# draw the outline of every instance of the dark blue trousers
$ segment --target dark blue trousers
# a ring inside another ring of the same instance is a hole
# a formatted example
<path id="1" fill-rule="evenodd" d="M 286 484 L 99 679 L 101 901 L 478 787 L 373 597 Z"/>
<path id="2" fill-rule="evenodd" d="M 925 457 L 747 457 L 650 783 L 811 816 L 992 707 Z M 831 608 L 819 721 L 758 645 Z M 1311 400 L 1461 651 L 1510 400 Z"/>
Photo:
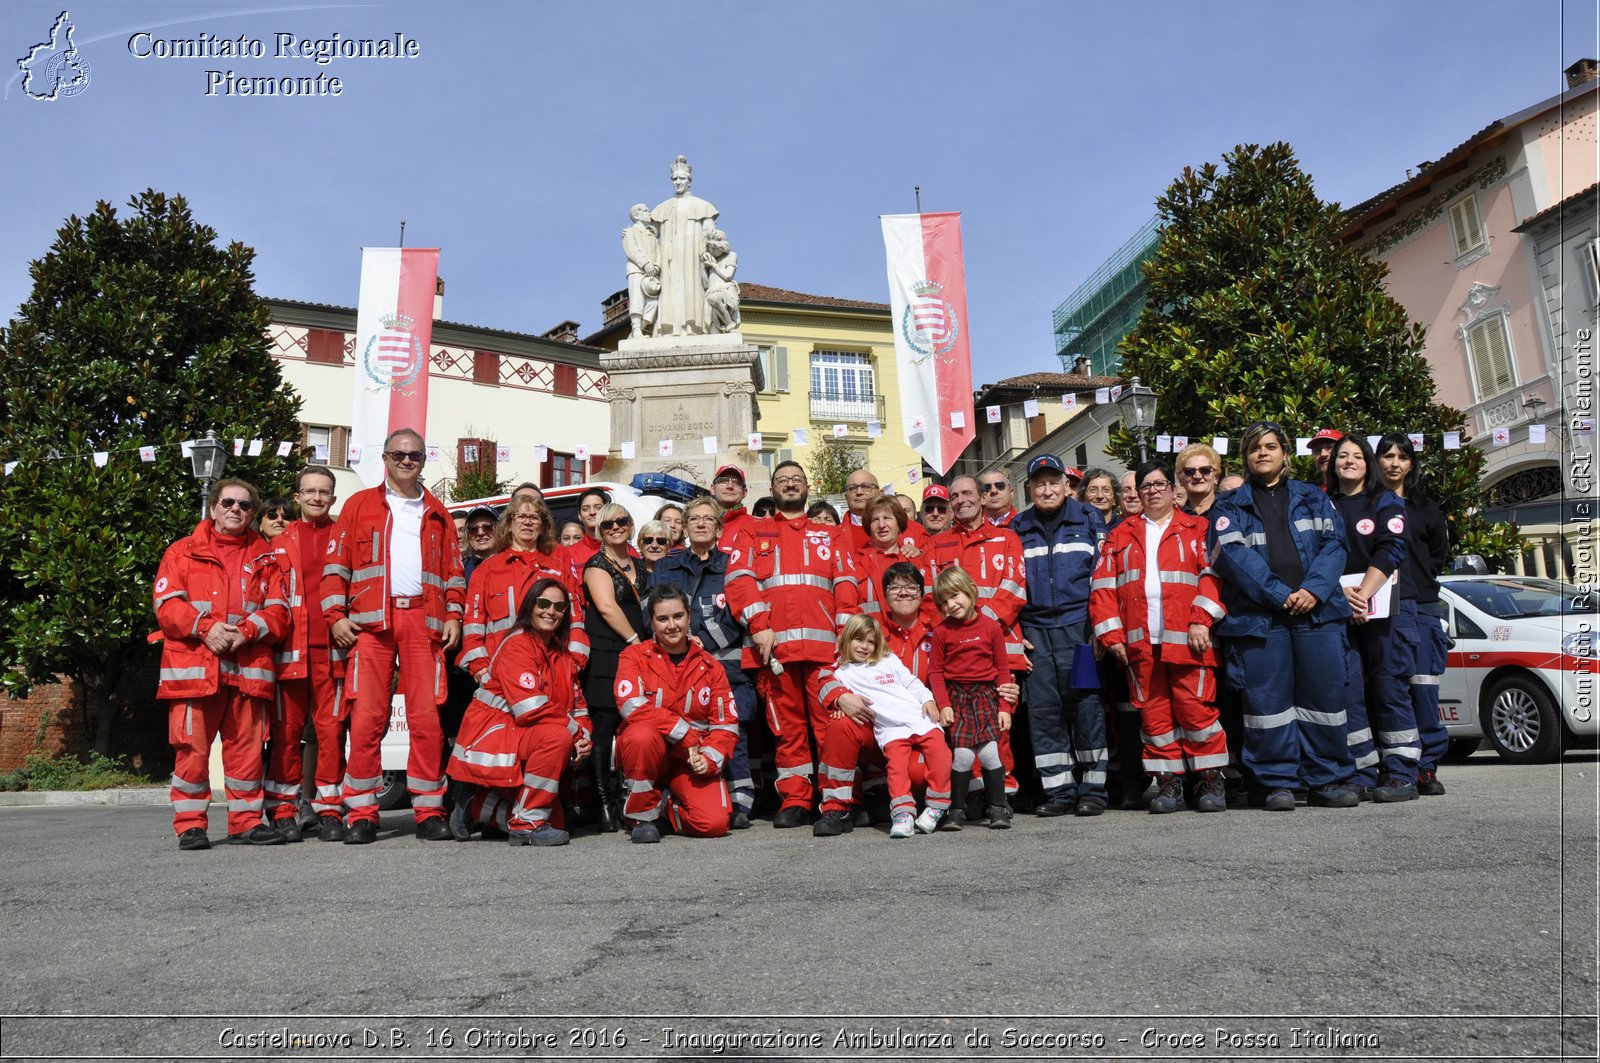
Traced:
<path id="1" fill-rule="evenodd" d="M 1029 658 L 1033 667 L 1024 679 L 1027 713 L 1037 769 L 1046 799 L 1073 803 L 1087 798 L 1106 804 L 1108 760 L 1105 703 L 1098 690 L 1074 689 L 1071 685 L 1072 668 L 1077 646 L 1085 642 L 1081 627 L 1034 627 L 1023 624 L 1023 636 L 1035 647 Z"/>
<path id="2" fill-rule="evenodd" d="M 1345 692 L 1343 687 L 1346 639 L 1344 622 L 1315 625 L 1308 621 L 1282 622 L 1275 618 L 1265 638 L 1233 637 L 1227 638 L 1227 681 L 1240 692 L 1244 713 L 1244 763 L 1257 784 L 1269 790 L 1293 788 L 1298 781 L 1313 789 L 1350 780 L 1355 772 L 1346 734 Z"/>

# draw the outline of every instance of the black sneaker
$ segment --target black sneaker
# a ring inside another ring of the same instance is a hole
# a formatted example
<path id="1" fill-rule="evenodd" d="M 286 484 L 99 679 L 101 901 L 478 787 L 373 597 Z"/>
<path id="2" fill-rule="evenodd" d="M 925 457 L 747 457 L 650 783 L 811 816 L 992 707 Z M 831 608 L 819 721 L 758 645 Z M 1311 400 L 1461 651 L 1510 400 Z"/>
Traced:
<path id="1" fill-rule="evenodd" d="M 748 830 L 751 826 L 751 821 L 749 815 L 742 809 L 736 809 L 733 813 L 730 819 L 730 830 Z"/>
<path id="2" fill-rule="evenodd" d="M 296 816 L 291 815 L 274 820 L 272 825 L 274 829 L 284 836 L 286 842 L 297 843 L 303 841 L 303 833 Z"/>
<path id="3" fill-rule="evenodd" d="M 366 819 L 361 819 L 351 823 L 348 827 L 343 840 L 344 844 L 355 845 L 361 845 L 370 844 L 376 841 L 377 833 L 377 824 L 374 820 Z"/>
<path id="4" fill-rule="evenodd" d="M 454 836 L 450 827 L 445 818 L 441 816 L 431 816 L 417 822 L 415 828 L 415 837 L 420 841 L 454 840 Z"/>
<path id="5" fill-rule="evenodd" d="M 180 850 L 188 851 L 207 850 L 211 848 L 211 844 L 205 829 L 197 827 L 188 829 L 180 834 L 178 838 L 178 846 Z"/>
<path id="6" fill-rule="evenodd" d="M 801 806 L 784 806 L 773 815 L 773 827 L 782 829 L 803 827 L 808 821 L 808 810 Z"/>
<path id="7" fill-rule="evenodd" d="M 507 843 L 514 847 L 529 846 L 544 847 L 561 846 L 569 843 L 570 835 L 567 831 L 557 828 L 547 822 L 542 822 L 532 829 L 525 831 L 515 830 L 507 832 Z M 636 827 L 635 841 L 639 840 Z M 658 832 L 654 840 L 659 840 Z"/>
<path id="8" fill-rule="evenodd" d="M 1267 810 L 1273 812 L 1288 811 L 1293 811 L 1296 807 L 1295 797 L 1291 790 L 1284 788 L 1272 789 L 1266 795 L 1262 806 Z"/>
<path id="9" fill-rule="evenodd" d="M 319 818 L 310 801 L 302 796 L 297 803 L 297 821 L 303 833 L 319 827 Z"/>
<path id="10" fill-rule="evenodd" d="M 1311 790 L 1306 802 L 1313 807 L 1340 808 L 1357 807 L 1360 802 L 1359 797 L 1354 789 L 1342 783 L 1333 783 Z"/>
<path id="11" fill-rule="evenodd" d="M 652 844 L 661 842 L 661 832 L 654 822 L 645 821 L 639 823 L 632 828 L 630 836 L 632 843 L 639 844 Z"/>
<path id="12" fill-rule="evenodd" d="M 1184 808 L 1183 780 L 1181 775 L 1169 772 L 1156 773 L 1157 792 L 1149 803 L 1148 809 L 1151 814 L 1165 814 L 1177 812 Z"/>
<path id="13" fill-rule="evenodd" d="M 1007 829 L 1011 828 L 1012 812 L 1008 805 L 995 805 L 988 808 L 989 829 Z"/>
<path id="14" fill-rule="evenodd" d="M 1387 776 L 1380 780 L 1373 793 L 1373 800 L 1379 803 L 1394 803 L 1415 800 L 1419 797 L 1419 788 L 1409 781 L 1399 777 Z"/>
<path id="15" fill-rule="evenodd" d="M 823 814 L 813 826 L 813 835 L 817 837 L 836 836 L 851 832 L 855 828 L 849 813 L 844 812 L 832 811 Z"/>
<path id="16" fill-rule="evenodd" d="M 234 844 L 245 844 L 258 846 L 277 845 L 285 844 L 287 840 L 282 833 L 265 823 L 261 823 L 248 832 L 229 835 L 229 843 Z"/>
<path id="17" fill-rule="evenodd" d="M 329 814 L 323 814 L 318 817 L 317 829 L 319 840 L 327 842 L 342 842 L 345 838 L 346 834 L 343 822 L 337 815 Z"/>
<path id="18" fill-rule="evenodd" d="M 1442 796 L 1446 794 L 1446 789 L 1437 777 L 1436 771 L 1423 769 L 1418 771 L 1417 791 L 1420 796 Z"/>
<path id="19" fill-rule="evenodd" d="M 1033 814 L 1040 817 L 1050 818 L 1072 814 L 1077 806 L 1077 802 L 1063 799 L 1049 799 L 1034 807 Z"/>
<path id="20" fill-rule="evenodd" d="M 1201 771 L 1196 784 L 1196 807 L 1199 812 L 1217 812 L 1226 811 L 1227 801 L 1225 784 L 1221 772 L 1214 770 Z"/>
<path id="21" fill-rule="evenodd" d="M 952 807 L 941 820 L 937 829 L 941 831 L 953 832 L 960 831 L 967 820 L 965 810 L 959 807 Z"/>
<path id="22" fill-rule="evenodd" d="M 871 826 L 873 822 L 870 812 L 866 807 L 858 807 L 854 808 L 851 814 L 851 822 L 853 826 L 865 828 Z"/>

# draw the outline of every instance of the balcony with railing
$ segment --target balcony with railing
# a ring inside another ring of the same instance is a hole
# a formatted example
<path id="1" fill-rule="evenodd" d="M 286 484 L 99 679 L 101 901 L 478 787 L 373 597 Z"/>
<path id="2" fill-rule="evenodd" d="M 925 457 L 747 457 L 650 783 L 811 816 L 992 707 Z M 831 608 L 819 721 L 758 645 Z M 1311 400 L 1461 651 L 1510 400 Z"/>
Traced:
<path id="1" fill-rule="evenodd" d="M 884 395 L 845 394 L 811 392 L 810 397 L 810 419 L 820 423 L 864 423 L 870 421 L 884 422 L 886 409 Z"/>

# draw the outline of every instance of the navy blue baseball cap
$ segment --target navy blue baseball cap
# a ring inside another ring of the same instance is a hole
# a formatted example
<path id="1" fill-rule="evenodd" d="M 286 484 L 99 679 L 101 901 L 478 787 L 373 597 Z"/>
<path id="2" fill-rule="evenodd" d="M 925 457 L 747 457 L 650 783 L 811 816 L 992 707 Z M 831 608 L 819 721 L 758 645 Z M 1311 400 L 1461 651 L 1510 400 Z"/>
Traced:
<path id="1" fill-rule="evenodd" d="M 1045 454 L 1034 458 L 1029 463 L 1027 469 L 1027 476 L 1029 480 L 1041 472 L 1052 471 L 1065 476 L 1066 470 L 1062 461 L 1054 455 Z"/>

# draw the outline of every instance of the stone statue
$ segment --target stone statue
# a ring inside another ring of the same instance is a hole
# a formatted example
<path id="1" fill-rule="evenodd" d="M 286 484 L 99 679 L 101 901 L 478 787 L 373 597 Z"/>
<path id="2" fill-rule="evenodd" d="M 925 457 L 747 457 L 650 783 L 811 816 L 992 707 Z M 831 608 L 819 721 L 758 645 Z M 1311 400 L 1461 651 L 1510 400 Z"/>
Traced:
<path id="1" fill-rule="evenodd" d="M 649 206 L 640 203 L 630 209 L 631 225 L 622 231 L 622 243 L 627 262 L 627 295 L 632 338 L 640 338 L 648 331 L 654 331 L 662 285 L 658 260 L 659 242 L 656 229 L 651 223 Z"/>
<path id="2" fill-rule="evenodd" d="M 711 312 L 706 299 L 707 271 L 705 267 L 706 238 L 714 230 L 718 212 L 713 205 L 690 194 L 691 168 L 685 157 L 680 154 L 669 168 L 675 197 L 659 204 L 649 216 L 658 228 L 661 290 L 654 333 L 657 337 L 704 334 L 711 331 Z"/>
<path id="3" fill-rule="evenodd" d="M 714 230 L 706 236 L 706 249 L 702 255 L 705 271 L 706 299 L 710 313 L 710 324 L 713 331 L 724 333 L 736 332 L 740 326 L 739 289 L 733 278 L 737 269 L 737 255 L 730 249 L 726 235 L 720 230 Z"/>

